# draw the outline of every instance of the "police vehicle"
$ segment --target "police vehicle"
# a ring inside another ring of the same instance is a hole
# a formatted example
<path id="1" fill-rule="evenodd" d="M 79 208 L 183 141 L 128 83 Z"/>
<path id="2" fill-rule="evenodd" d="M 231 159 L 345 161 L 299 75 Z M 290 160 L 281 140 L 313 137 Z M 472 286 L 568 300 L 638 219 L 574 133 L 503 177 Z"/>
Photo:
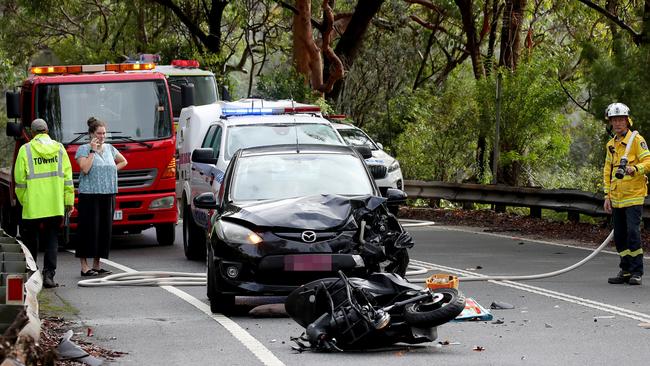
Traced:
<path id="1" fill-rule="evenodd" d="M 290 100 L 272 101 L 257 99 L 244 99 L 234 102 L 221 101 L 214 104 L 186 107 L 181 111 L 177 133 L 177 142 L 179 146 L 178 169 L 178 188 L 181 214 L 183 219 L 183 237 L 184 251 L 187 258 L 199 260 L 204 259 L 206 254 L 205 235 L 210 215 L 209 210 L 196 208 L 192 199 L 205 192 L 218 193 L 229 161 L 239 149 L 260 146 L 287 144 L 298 144 L 345 145 L 344 141 L 328 120 L 323 117 L 318 106 L 296 103 Z M 213 160 L 211 164 L 192 162 L 192 152 L 198 148 L 210 148 L 213 152 Z"/>

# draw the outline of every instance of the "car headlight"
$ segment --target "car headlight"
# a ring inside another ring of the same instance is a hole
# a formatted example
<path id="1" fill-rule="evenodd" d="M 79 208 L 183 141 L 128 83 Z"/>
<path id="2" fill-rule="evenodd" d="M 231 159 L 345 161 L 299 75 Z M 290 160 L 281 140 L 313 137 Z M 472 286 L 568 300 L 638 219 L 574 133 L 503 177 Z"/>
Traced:
<path id="1" fill-rule="evenodd" d="M 395 160 L 394 161 L 388 168 L 388 172 L 392 172 L 397 170 L 400 169 L 399 161 Z"/>
<path id="2" fill-rule="evenodd" d="M 262 238 L 254 232 L 242 226 L 232 223 L 219 220 L 215 223 L 215 231 L 220 240 L 233 244 L 251 244 L 255 245 L 262 242 Z"/>

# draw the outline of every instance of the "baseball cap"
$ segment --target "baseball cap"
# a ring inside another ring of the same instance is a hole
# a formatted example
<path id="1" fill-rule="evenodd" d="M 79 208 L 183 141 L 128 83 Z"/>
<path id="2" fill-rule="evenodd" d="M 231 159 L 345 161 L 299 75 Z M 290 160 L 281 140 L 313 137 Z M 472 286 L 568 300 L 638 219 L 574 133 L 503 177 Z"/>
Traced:
<path id="1" fill-rule="evenodd" d="M 34 131 L 48 131 L 48 127 L 46 121 L 44 120 L 39 118 L 32 121 L 31 126 L 31 130 Z"/>

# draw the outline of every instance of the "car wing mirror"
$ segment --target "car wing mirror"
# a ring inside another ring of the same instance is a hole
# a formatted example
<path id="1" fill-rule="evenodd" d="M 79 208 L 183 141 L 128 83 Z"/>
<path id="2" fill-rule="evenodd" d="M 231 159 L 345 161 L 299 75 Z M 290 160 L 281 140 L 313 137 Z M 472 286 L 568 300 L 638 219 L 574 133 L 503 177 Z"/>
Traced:
<path id="1" fill-rule="evenodd" d="M 6 112 L 8 118 L 21 118 L 20 107 L 20 94 L 16 92 L 6 92 Z"/>
<path id="2" fill-rule="evenodd" d="M 376 144 L 379 149 L 382 150 L 383 150 L 383 144 L 382 144 L 378 142 Z"/>
<path id="3" fill-rule="evenodd" d="M 216 157 L 212 148 L 199 148 L 194 150 L 193 151 L 191 157 L 191 162 L 210 164 L 216 165 L 219 157 Z"/>
<path id="4" fill-rule="evenodd" d="M 355 146 L 354 149 L 364 158 L 362 159 L 367 159 L 372 158 L 372 151 L 369 147 L 365 146 Z"/>
<path id="5" fill-rule="evenodd" d="M 406 204 L 406 200 L 408 196 L 404 191 L 397 189 L 393 188 L 389 188 L 386 192 L 387 203 L 390 205 L 402 205 Z"/>
<path id="6" fill-rule="evenodd" d="M 197 208 L 204 209 L 217 209 L 217 203 L 213 193 L 211 192 L 207 192 L 200 194 L 193 199 L 194 206 Z"/>
<path id="7" fill-rule="evenodd" d="M 190 83 L 182 85 L 181 86 L 181 107 L 184 108 L 194 105 L 195 105 L 195 89 L 194 84 Z"/>

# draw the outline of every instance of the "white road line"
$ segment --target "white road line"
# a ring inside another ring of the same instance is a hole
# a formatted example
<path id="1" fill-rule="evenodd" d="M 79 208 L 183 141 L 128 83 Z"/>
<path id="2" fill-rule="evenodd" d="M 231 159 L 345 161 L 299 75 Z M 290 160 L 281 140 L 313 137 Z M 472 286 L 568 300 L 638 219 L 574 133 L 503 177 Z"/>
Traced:
<path id="1" fill-rule="evenodd" d="M 403 219 L 399 219 L 400 224 L 404 227 L 417 227 L 430 226 L 435 225 L 435 222 L 431 221 L 417 220 Z"/>
<path id="2" fill-rule="evenodd" d="M 260 360 L 264 365 L 271 366 L 284 366 L 284 363 L 279 359 L 260 342 L 247 332 L 235 322 L 229 318 L 221 314 L 213 314 L 209 306 L 196 298 L 181 290 L 172 286 L 159 286 L 197 308 L 222 326 Z M 102 262 L 126 272 L 136 272 L 135 270 L 115 262 L 102 258 Z"/>
<path id="3" fill-rule="evenodd" d="M 511 281 L 488 281 L 494 284 L 513 288 L 560 300 L 579 305 L 607 312 L 643 322 L 650 322 L 650 314 L 642 313 L 612 305 L 575 296 L 569 294 Z M 431 269 L 465 275 L 487 277 L 486 275 L 456 268 L 436 264 L 412 259 L 412 263 Z"/>

